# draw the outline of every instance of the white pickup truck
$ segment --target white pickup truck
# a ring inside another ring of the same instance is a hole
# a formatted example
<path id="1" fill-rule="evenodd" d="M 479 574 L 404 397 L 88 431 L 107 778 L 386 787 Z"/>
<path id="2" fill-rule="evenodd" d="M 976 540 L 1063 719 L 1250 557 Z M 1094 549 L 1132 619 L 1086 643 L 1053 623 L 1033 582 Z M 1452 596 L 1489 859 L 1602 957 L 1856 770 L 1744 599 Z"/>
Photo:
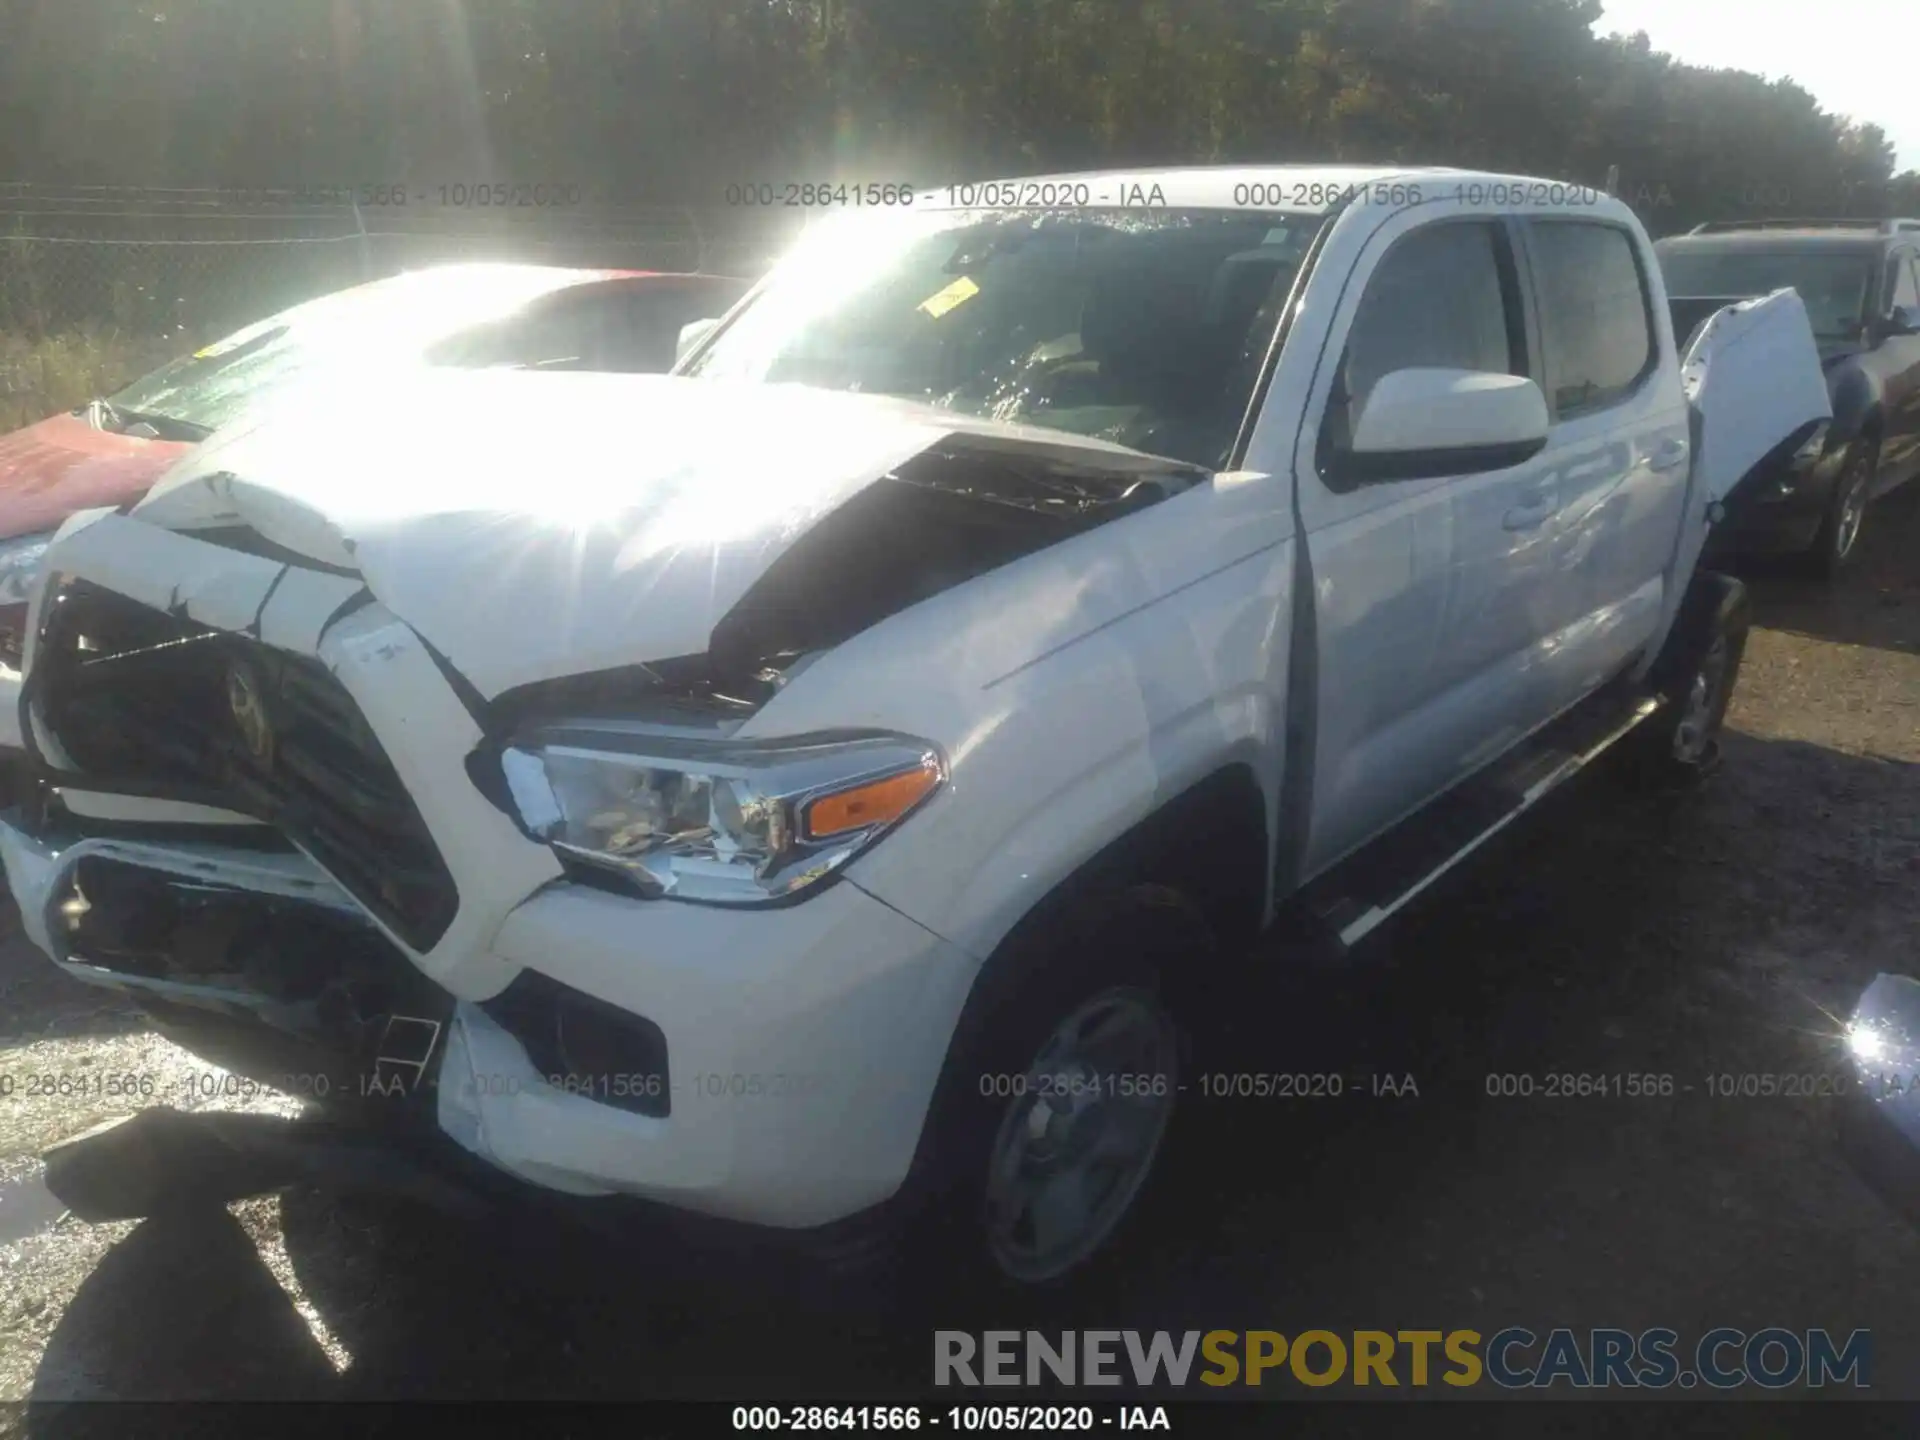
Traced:
<path id="1" fill-rule="evenodd" d="M 1624 204 L 1582 188 L 1471 172 L 1269 168 L 1102 174 L 957 188 L 902 212 L 825 223 L 663 378 L 481 373 L 301 403 L 353 407 L 353 423 L 303 424 L 297 406 L 206 442 L 130 513 L 86 512 L 62 528 L 35 596 L 22 713 L 38 781 L 0 840 L 27 934 L 72 975 L 139 995 L 166 1033 L 248 1075 L 379 1117 L 550 1192 L 625 1197 L 811 1236 L 957 1220 L 945 1254 L 1015 1284 L 1054 1281 L 1102 1250 L 1149 1176 L 1183 1092 L 1183 998 L 1287 947 L 1246 943 L 1282 915 L 1349 945 L 1568 775 L 1623 737 L 1679 773 L 1708 764 L 1746 639 L 1742 587 L 1696 564 L 1728 488 L 1830 413 L 1814 339 L 1792 291 L 1722 311 L 1679 356 L 1650 240 Z"/>

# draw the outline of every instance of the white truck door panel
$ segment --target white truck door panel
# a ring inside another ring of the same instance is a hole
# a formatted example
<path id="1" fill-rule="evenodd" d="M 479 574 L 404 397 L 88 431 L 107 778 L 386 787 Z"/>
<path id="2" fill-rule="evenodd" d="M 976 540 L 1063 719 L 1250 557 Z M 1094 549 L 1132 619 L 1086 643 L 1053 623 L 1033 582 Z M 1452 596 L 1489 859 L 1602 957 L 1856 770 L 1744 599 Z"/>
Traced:
<path id="1" fill-rule="evenodd" d="M 1682 362 L 1681 376 L 1688 402 L 1701 419 L 1694 469 L 1703 499 L 1721 500 L 1771 451 L 1809 422 L 1831 419 L 1831 402 L 1803 302 L 1795 291 L 1788 289 L 1718 311 L 1701 327 Z"/>
<path id="2" fill-rule="evenodd" d="M 1373 825 L 1388 823 L 1409 774 L 1431 770 L 1433 737 L 1408 726 L 1408 719 L 1426 713 L 1461 682 L 1456 659 L 1445 643 L 1445 600 L 1452 570 L 1452 522 L 1446 481 L 1376 487 L 1375 508 L 1328 524 L 1312 534 L 1317 689 L 1316 750 L 1312 807 L 1305 860 L 1309 873 L 1366 838 Z"/>
<path id="3" fill-rule="evenodd" d="M 1684 500 L 1688 435 L 1663 305 L 1656 303 L 1657 260 L 1634 231 L 1617 223 L 1563 215 L 1530 220 L 1523 228 L 1539 328 L 1562 500 L 1554 546 L 1549 677 L 1554 713 L 1575 704 L 1620 669 L 1654 636 L 1662 611 L 1668 563 Z"/>
<path id="4" fill-rule="evenodd" d="M 1668 572 L 1679 578 L 1669 586 L 1659 634 L 1665 635 L 1706 542 L 1711 506 L 1727 497 L 1764 457 L 1811 423 L 1832 418 L 1831 400 L 1805 305 L 1795 291 L 1786 289 L 1715 312 L 1699 329 L 1681 362 L 1681 377 L 1694 439 L 1683 513 Z"/>
<path id="5" fill-rule="evenodd" d="M 1314 589 L 1316 701 L 1312 795 L 1302 874 L 1318 872 L 1481 764 L 1489 737 L 1518 721 L 1522 730 L 1549 717 L 1538 671 L 1539 643 L 1550 627 L 1554 520 L 1561 504 L 1552 450 L 1498 471 L 1340 485 L 1322 475 L 1318 447 L 1324 416 L 1339 430 L 1344 392 L 1364 403 L 1366 386 L 1384 372 L 1419 364 L 1499 371 L 1522 364 L 1516 276 L 1505 256 L 1505 230 L 1495 216 L 1455 213 L 1442 204 L 1387 220 L 1363 248 L 1347 298 L 1333 319 L 1295 468 Z"/>

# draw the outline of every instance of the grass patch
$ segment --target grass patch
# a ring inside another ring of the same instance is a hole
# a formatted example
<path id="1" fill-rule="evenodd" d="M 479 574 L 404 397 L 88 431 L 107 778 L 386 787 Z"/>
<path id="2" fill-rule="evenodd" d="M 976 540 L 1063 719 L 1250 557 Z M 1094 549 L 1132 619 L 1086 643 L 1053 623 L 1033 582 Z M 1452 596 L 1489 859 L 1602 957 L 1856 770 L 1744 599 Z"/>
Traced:
<path id="1" fill-rule="evenodd" d="M 11 431 L 55 413 L 73 409 L 93 397 L 114 392 L 189 347 L 181 337 L 132 336 L 111 327 L 89 327 L 35 337 L 0 330 L 0 433 Z"/>

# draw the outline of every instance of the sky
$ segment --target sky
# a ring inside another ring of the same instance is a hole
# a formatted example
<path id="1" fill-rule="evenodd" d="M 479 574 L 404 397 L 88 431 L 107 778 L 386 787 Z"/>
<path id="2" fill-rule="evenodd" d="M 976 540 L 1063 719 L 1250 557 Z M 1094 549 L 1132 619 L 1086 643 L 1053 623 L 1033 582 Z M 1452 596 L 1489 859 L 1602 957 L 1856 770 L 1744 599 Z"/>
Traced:
<path id="1" fill-rule="evenodd" d="M 1772 78 L 1789 77 L 1814 96 L 1827 111 L 1879 125 L 1897 148 L 1896 170 L 1920 168 L 1920 28 L 1920 6 L 1909 0 L 1776 0 L 1608 0 L 1595 34 L 1646 32 L 1653 48 L 1692 64 L 1756 72 Z"/>

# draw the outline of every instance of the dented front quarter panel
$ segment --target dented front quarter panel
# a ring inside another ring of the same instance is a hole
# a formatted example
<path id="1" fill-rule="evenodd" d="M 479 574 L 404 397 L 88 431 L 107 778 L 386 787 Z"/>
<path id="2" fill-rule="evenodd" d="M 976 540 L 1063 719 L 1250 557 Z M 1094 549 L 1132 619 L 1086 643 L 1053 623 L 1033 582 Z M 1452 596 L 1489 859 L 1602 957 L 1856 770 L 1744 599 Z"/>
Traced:
<path id="1" fill-rule="evenodd" d="M 1276 792 L 1291 615 L 1293 528 L 1284 484 L 1269 475 L 1222 474 L 1182 494 L 1008 565 L 887 619 L 820 657 L 740 728 L 740 739 L 855 727 L 897 731 L 937 742 L 950 765 L 950 783 L 912 820 L 849 867 L 850 880 L 977 957 L 986 955 L 1033 904 L 1099 849 L 1165 802 L 1229 763 L 1245 762 L 1269 798 Z"/>

